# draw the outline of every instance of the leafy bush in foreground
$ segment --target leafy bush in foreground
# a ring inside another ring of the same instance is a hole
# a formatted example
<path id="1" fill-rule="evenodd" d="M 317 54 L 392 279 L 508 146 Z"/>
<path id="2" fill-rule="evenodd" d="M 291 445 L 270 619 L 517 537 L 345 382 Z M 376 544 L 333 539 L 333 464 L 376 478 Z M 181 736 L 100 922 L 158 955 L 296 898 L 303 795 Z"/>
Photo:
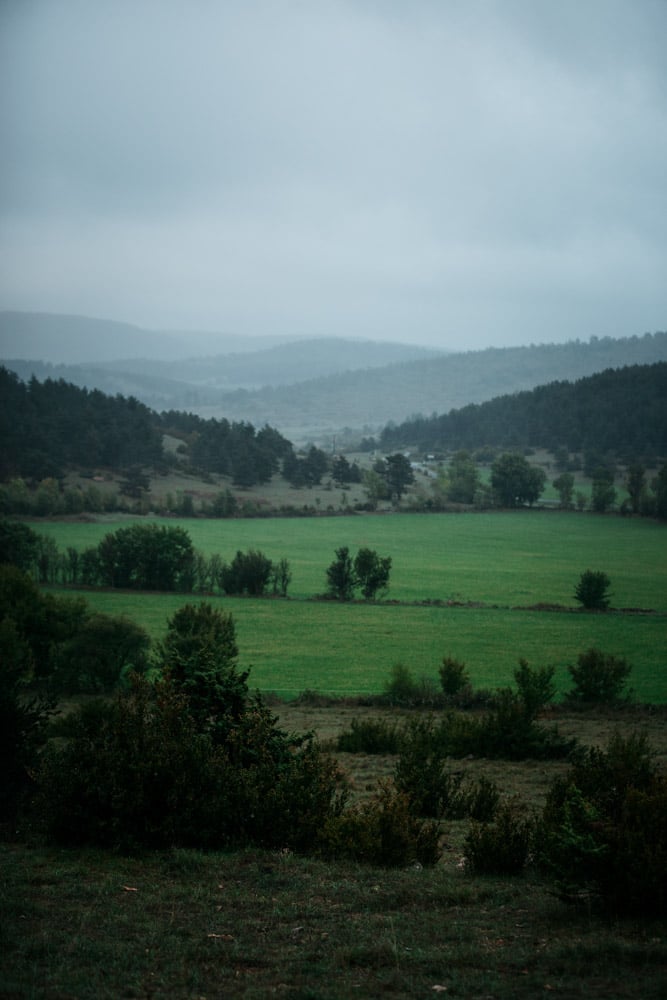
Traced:
<path id="1" fill-rule="evenodd" d="M 96 844 L 115 848 L 182 846 L 216 848 L 244 844 L 305 849 L 312 847 L 320 828 L 340 809 L 335 762 L 322 756 L 311 739 L 292 737 L 276 727 L 274 718 L 261 703 L 251 698 L 222 741 L 215 732 L 202 729 L 191 715 L 187 698 L 169 679 L 154 686 L 136 677 L 130 691 L 120 693 L 113 704 L 94 703 L 78 710 L 68 719 L 63 738 L 46 749 L 37 777 L 36 818 L 48 838 L 64 844 Z"/>
<path id="2" fill-rule="evenodd" d="M 615 733 L 605 750 L 590 748 L 580 755 L 568 775 L 555 781 L 549 792 L 537 835 L 538 861 L 554 881 L 561 898 L 570 901 L 585 897 L 598 899 L 609 910 L 617 914 L 632 913 L 667 916 L 667 777 L 656 770 L 646 738 L 634 734 L 626 739 Z"/>
<path id="3" fill-rule="evenodd" d="M 348 809 L 327 821 L 322 831 L 320 851 L 324 856 L 334 859 L 347 858 L 384 867 L 399 867 L 414 863 L 434 865 L 440 856 L 438 823 L 432 820 L 425 820 L 415 816 L 408 796 L 388 783 L 384 783 L 375 797 L 369 801 Z"/>
<path id="4" fill-rule="evenodd" d="M 533 824 L 531 819 L 521 814 L 516 802 L 508 802 L 499 807 L 493 822 L 473 822 L 465 842 L 466 869 L 475 874 L 502 875 L 510 875 L 519 874 L 526 865 L 532 840 Z"/>

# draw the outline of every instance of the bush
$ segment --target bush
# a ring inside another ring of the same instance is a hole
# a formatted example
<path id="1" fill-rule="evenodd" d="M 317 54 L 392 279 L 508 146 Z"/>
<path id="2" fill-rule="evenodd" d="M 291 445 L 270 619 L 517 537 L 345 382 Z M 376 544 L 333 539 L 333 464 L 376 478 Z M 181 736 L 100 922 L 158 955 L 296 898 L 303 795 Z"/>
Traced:
<path id="1" fill-rule="evenodd" d="M 622 693 L 632 669 L 631 665 L 624 659 L 607 654 L 596 648 L 591 648 L 578 656 L 576 665 L 569 665 L 568 669 L 575 686 L 567 695 L 568 700 L 579 705 L 614 704 L 629 698 L 631 692 Z"/>
<path id="2" fill-rule="evenodd" d="M 579 755 L 568 775 L 552 783 L 537 832 L 537 858 L 541 866 L 552 879 L 561 898 L 566 901 L 577 901 L 583 897 L 599 901 L 604 908 L 616 914 L 636 913 L 664 917 L 667 913 L 667 778 L 656 771 L 646 739 L 635 734 L 625 739 L 615 733 L 605 751 L 593 747 Z"/>
<path id="3" fill-rule="evenodd" d="M 375 797 L 369 801 L 348 809 L 329 819 L 321 831 L 320 852 L 330 859 L 346 858 L 384 867 L 403 867 L 410 864 L 434 865 L 440 856 L 438 823 L 414 816 L 408 796 L 388 783 L 384 783 Z"/>
<path id="4" fill-rule="evenodd" d="M 460 696 L 463 691 L 471 688 L 470 679 L 465 663 L 458 661 L 451 657 L 445 656 L 439 669 L 440 684 L 443 692 L 446 697 L 451 698 L 455 696 Z"/>
<path id="5" fill-rule="evenodd" d="M 419 687 L 408 667 L 403 664 L 399 663 L 392 666 L 390 679 L 385 685 L 384 691 L 385 697 L 389 704 L 403 706 L 412 706 L 417 703 L 419 695 Z"/>
<path id="6" fill-rule="evenodd" d="M 394 769 L 394 781 L 397 789 L 408 797 L 412 811 L 418 815 L 436 818 L 457 819 L 470 815 L 480 819 L 490 819 L 494 814 L 498 801 L 498 791 L 494 783 L 483 778 L 471 785 L 467 785 L 462 772 L 454 772 L 449 769 L 447 760 L 451 749 L 449 734 L 442 723 L 436 727 L 432 718 L 414 720 L 408 725 L 401 741 L 399 758 Z"/>
<path id="7" fill-rule="evenodd" d="M 51 686 L 57 693 L 102 693 L 114 690 L 128 671 L 133 670 L 137 673 L 144 673 L 148 668 L 148 656 L 150 645 L 150 636 L 142 627 L 127 618 L 96 613 L 86 618 L 72 637 L 58 649 L 56 667 L 50 679 Z"/>
<path id="8" fill-rule="evenodd" d="M 521 814 L 516 802 L 508 802 L 500 806 L 492 823 L 473 821 L 465 841 L 466 869 L 474 874 L 491 875 L 514 875 L 522 872 L 528 860 L 532 840 L 534 824 L 532 819 Z"/>
<path id="9" fill-rule="evenodd" d="M 246 553 L 237 552 L 230 565 L 223 567 L 220 576 L 221 586 L 226 594 L 247 594 L 253 596 L 262 596 L 266 591 L 273 574 L 273 565 L 271 560 L 260 551 L 250 550 Z M 284 587 L 286 592 L 289 579 Z"/>
<path id="10" fill-rule="evenodd" d="M 0 644 L 3 659 L 0 674 L 0 760 L 2 764 L 2 780 L 0 784 L 0 822 L 13 821 L 21 809 L 24 797 L 31 787 L 33 770 L 37 764 L 38 754 L 46 738 L 46 728 L 54 709 L 54 702 L 41 696 L 26 697 L 26 686 L 31 677 L 32 669 L 32 653 L 27 643 L 18 633 L 15 623 L 10 619 L 5 618 L 0 621 Z"/>
<path id="11" fill-rule="evenodd" d="M 599 571 L 586 570 L 581 576 L 574 593 L 574 597 L 585 609 L 594 610 L 606 610 L 610 603 L 610 596 L 608 592 L 611 582 L 606 573 Z"/>
<path id="12" fill-rule="evenodd" d="M 57 740 L 46 749 L 37 777 L 39 790 L 34 803 L 35 815 L 48 838 L 67 845 L 90 844 L 119 848 L 185 846 L 216 849 L 247 844 L 276 848 L 314 849 L 320 830 L 341 810 L 343 802 L 337 791 L 338 773 L 335 762 L 323 756 L 309 737 L 292 737 L 277 728 L 274 719 L 260 701 L 248 700 L 243 713 L 222 741 L 200 727 L 189 711 L 188 698 L 167 679 L 153 687 L 145 679 L 135 678 L 130 691 L 121 693 L 112 704 L 95 703 L 72 714 Z"/>
<path id="13" fill-rule="evenodd" d="M 531 716 L 521 696 L 509 689 L 502 689 L 497 692 L 495 708 L 479 722 L 468 752 L 491 758 L 518 760 L 530 758 L 537 759 L 556 759 L 568 756 L 576 742 L 561 737 L 557 728 L 538 725 Z"/>
<path id="14" fill-rule="evenodd" d="M 555 667 L 549 667 L 534 669 L 529 666 L 526 660 L 522 658 L 519 662 L 519 668 L 515 669 L 514 676 L 518 691 L 518 695 L 522 702 L 526 719 L 534 720 L 542 708 L 554 698 L 556 690 L 553 680 L 555 671 Z"/>
<path id="15" fill-rule="evenodd" d="M 397 725 L 384 719 L 367 719 L 361 720 L 353 719 L 350 729 L 339 734 L 336 744 L 336 749 L 340 752 L 374 754 L 395 754 L 399 752 L 400 736 Z"/>

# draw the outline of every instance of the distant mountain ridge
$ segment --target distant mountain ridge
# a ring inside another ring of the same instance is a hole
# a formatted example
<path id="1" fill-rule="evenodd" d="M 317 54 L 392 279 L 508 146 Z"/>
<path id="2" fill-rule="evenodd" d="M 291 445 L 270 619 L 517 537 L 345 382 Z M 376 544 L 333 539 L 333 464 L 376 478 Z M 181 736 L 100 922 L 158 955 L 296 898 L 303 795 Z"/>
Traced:
<path id="1" fill-rule="evenodd" d="M 287 389 L 279 387 L 249 393 L 241 391 L 221 396 L 220 411 L 228 418 L 270 422 L 292 438 L 302 426 L 322 435 L 341 428 L 365 428 L 373 432 L 389 423 L 397 423 L 419 414 L 426 415 L 447 413 L 451 410 L 560 380 L 572 381 L 608 369 L 667 360 L 667 331 L 618 339 L 592 337 L 590 341 L 508 348 L 491 348 L 481 351 L 454 354 L 366 371 L 347 372 L 301 383 Z"/>
<path id="2" fill-rule="evenodd" d="M 172 361 L 204 354 L 254 351 L 297 338 L 285 337 L 245 337 L 233 334 L 182 330 L 157 331 L 120 321 L 76 315 L 13 311 L 0 311 L 0 357 L 39 361 L 54 364 L 81 364 L 92 365 L 124 359 L 148 358 Z"/>
<path id="3" fill-rule="evenodd" d="M 6 352 L 5 324 L 18 314 L 0 314 L 0 359 L 23 379 L 61 378 L 80 386 L 135 397 L 154 410 L 185 410 L 205 416 L 276 427 L 292 441 L 320 440 L 347 428 L 373 435 L 389 423 L 398 423 L 419 414 L 429 416 L 560 380 L 573 381 L 607 369 L 667 361 L 667 332 L 621 338 L 593 337 L 587 342 L 578 341 L 447 354 L 409 345 L 331 338 L 253 342 L 254 351 L 235 352 L 178 358 L 137 356 L 120 360 L 118 356 L 93 364 L 57 365 L 27 360 L 13 360 Z M 52 331 L 69 318 L 59 316 L 50 326 Z M 116 350 L 125 342 L 118 334 L 113 345 Z M 116 326 L 107 327 L 109 337 Z"/>

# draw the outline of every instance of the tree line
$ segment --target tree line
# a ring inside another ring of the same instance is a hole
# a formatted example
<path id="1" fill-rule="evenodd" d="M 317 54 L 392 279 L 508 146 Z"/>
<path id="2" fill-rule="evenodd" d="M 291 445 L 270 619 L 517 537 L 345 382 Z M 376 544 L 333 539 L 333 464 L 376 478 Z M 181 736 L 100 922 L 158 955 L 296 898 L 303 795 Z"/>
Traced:
<path id="1" fill-rule="evenodd" d="M 648 365 L 636 365 L 607 370 L 572 382 L 560 381 L 453 410 L 445 414 L 414 418 L 397 425 L 386 425 L 379 438 L 380 447 L 385 450 L 411 446 L 425 452 L 479 448 L 485 446 L 517 449 L 543 447 L 551 451 L 564 446 L 571 452 L 613 453 L 621 460 L 659 458 L 667 455 L 667 361 Z"/>
<path id="2" fill-rule="evenodd" d="M 199 417 L 195 414 L 171 410 L 158 414 L 132 397 L 110 396 L 54 379 L 21 381 L 17 375 L 0 365 L 0 438 L 4 444 L 0 456 L 0 481 L 22 478 L 38 481 L 59 480 L 67 470 L 103 468 L 126 472 L 127 496 L 137 496 L 147 485 L 143 471 L 147 467 L 165 471 L 171 464 L 204 474 L 217 474 L 230 477 L 234 485 L 245 488 L 268 482 L 275 473 L 282 473 L 292 485 L 316 485 L 330 468 L 329 456 L 313 445 L 301 455 L 279 431 L 267 425 L 257 430 L 251 423 Z M 332 470 L 337 482 L 358 480 L 359 469 L 334 462 Z M 163 435 L 172 435 L 180 441 L 176 456 L 164 450 Z"/>
<path id="3" fill-rule="evenodd" d="M 257 597 L 268 595 L 286 597 L 292 578 L 291 565 L 285 557 L 274 561 L 258 550 L 238 551 L 229 563 L 217 553 L 207 555 L 195 549 L 188 532 L 182 527 L 151 524 L 132 524 L 107 533 L 98 544 L 80 551 L 70 546 L 62 553 L 54 540 L 35 532 L 27 525 L 0 519 L 0 564 L 10 564 L 31 575 L 38 583 L 148 591 L 242 595 Z M 326 572 L 326 597 L 351 601 L 358 587 L 365 600 L 374 600 L 388 591 L 391 558 L 379 556 L 375 550 L 362 546 L 353 561 L 346 546 L 336 550 L 336 558 Z"/>

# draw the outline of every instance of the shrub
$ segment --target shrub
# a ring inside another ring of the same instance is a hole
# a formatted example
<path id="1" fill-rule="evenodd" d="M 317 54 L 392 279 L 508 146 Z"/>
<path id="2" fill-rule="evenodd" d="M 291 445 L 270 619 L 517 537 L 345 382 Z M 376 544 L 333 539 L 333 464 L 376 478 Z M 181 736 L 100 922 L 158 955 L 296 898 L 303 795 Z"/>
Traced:
<path id="1" fill-rule="evenodd" d="M 337 793 L 338 773 L 335 762 L 324 756 L 309 737 L 293 737 L 278 729 L 270 712 L 258 701 L 248 701 L 243 714 L 221 740 L 199 727 L 189 711 L 188 698 L 167 679 L 153 687 L 145 679 L 135 678 L 130 691 L 120 693 L 112 704 L 96 703 L 73 713 L 55 741 L 46 749 L 39 771 L 35 813 L 48 839 L 70 845 L 87 843 L 120 848 L 182 846 L 220 848 L 245 844 L 313 849 L 323 826 L 341 810 L 344 799 Z"/>
<path id="2" fill-rule="evenodd" d="M 610 603 L 610 596 L 608 592 L 611 582 L 606 573 L 599 571 L 586 570 L 581 576 L 575 590 L 574 597 L 585 609 L 594 610 L 606 610 Z"/>
<path id="3" fill-rule="evenodd" d="M 100 693 L 112 691 L 119 683 L 123 674 L 131 670 L 142 674 L 148 669 L 149 635 L 142 627 L 127 618 L 96 613 L 86 618 L 72 637 L 61 645 L 56 658 L 56 667 L 50 679 L 52 688 L 59 693 Z"/>
<path id="4" fill-rule="evenodd" d="M 415 720 L 409 724 L 402 740 L 400 755 L 394 770 L 394 779 L 397 790 L 408 797 L 412 811 L 421 816 L 459 818 L 466 814 L 467 803 L 462 790 L 463 774 L 449 772 L 446 767 L 447 748 L 443 741 L 437 739 L 433 718 Z"/>
<path id="5" fill-rule="evenodd" d="M 384 594 L 387 590 L 392 561 L 390 557 L 380 557 L 377 552 L 366 547 L 361 547 L 355 557 L 353 566 L 355 583 L 361 588 L 365 600 L 374 600 L 378 594 Z"/>
<path id="6" fill-rule="evenodd" d="M 656 771 L 646 739 L 635 734 L 625 739 L 615 733 L 605 751 L 593 747 L 579 755 L 567 777 L 554 780 L 549 792 L 536 838 L 538 862 L 552 879 L 561 898 L 567 901 L 576 901 L 583 896 L 600 902 L 605 909 L 617 914 L 637 913 L 664 917 L 667 912 L 667 778 Z"/>
<path id="7" fill-rule="evenodd" d="M 253 596 L 262 596 L 266 591 L 273 574 L 273 565 L 271 560 L 260 551 L 250 550 L 246 553 L 237 552 L 230 565 L 223 567 L 220 573 L 220 582 L 225 594 L 247 594 Z M 289 579 L 284 585 L 286 591 Z M 286 573 L 290 572 L 287 566 Z"/>
<path id="8" fill-rule="evenodd" d="M 459 661 L 451 657 L 445 656 L 439 669 L 440 684 L 444 695 L 450 698 L 459 695 L 466 689 L 471 688 L 469 675 L 465 663 Z"/>
<path id="9" fill-rule="evenodd" d="M 31 776 L 38 759 L 38 754 L 46 738 L 46 728 L 54 709 L 54 702 L 41 696 L 26 697 L 26 686 L 32 675 L 32 654 L 28 644 L 19 633 L 12 619 L 5 618 L 0 621 L 0 647 L 2 651 L 2 668 L 0 672 L 0 759 L 2 763 L 2 780 L 0 784 L 0 823 L 14 819 L 20 811 L 24 797 L 31 785 Z"/>
<path id="10" fill-rule="evenodd" d="M 384 867 L 402 867 L 412 863 L 434 865 L 440 856 L 438 824 L 431 820 L 424 820 L 414 816 L 408 796 L 388 783 L 382 783 L 378 793 L 372 800 L 350 808 L 329 819 L 322 829 L 320 851 L 324 856 L 334 859 L 346 858 Z"/>
<path id="11" fill-rule="evenodd" d="M 339 752 L 377 754 L 395 754 L 399 752 L 400 736 L 396 723 L 390 722 L 385 719 L 365 719 L 361 720 L 353 719 L 350 729 L 339 734 L 336 744 L 336 748 Z"/>
<path id="12" fill-rule="evenodd" d="M 433 718 L 413 720 L 406 728 L 401 741 L 399 758 L 394 768 L 394 780 L 397 790 L 408 796 L 412 811 L 419 815 L 436 818 L 457 819 L 470 815 L 480 819 L 490 819 L 494 813 L 498 802 L 498 791 L 494 783 L 484 777 L 471 785 L 467 785 L 462 772 L 451 771 L 448 766 L 448 758 L 451 748 L 451 735 L 442 723 L 436 728 Z"/>
<path id="13" fill-rule="evenodd" d="M 475 874 L 492 875 L 513 875 L 522 872 L 528 860 L 532 839 L 534 823 L 531 818 L 521 814 L 516 802 L 506 802 L 498 808 L 494 821 L 490 823 L 473 821 L 465 841 L 466 869 Z"/>
<path id="14" fill-rule="evenodd" d="M 419 694 L 419 687 L 408 667 L 403 664 L 399 663 L 392 666 L 390 680 L 386 682 L 384 690 L 385 697 L 389 704 L 407 706 L 416 705 Z"/>
<path id="15" fill-rule="evenodd" d="M 575 745 L 574 741 L 561 737 L 557 728 L 538 725 L 530 715 L 521 696 L 509 689 L 502 689 L 497 692 L 495 707 L 479 724 L 469 751 L 485 757 L 518 760 L 529 758 L 538 759 L 557 759 L 567 756 Z"/>
<path id="16" fill-rule="evenodd" d="M 624 659 L 613 656 L 593 647 L 578 656 L 576 665 L 569 665 L 568 669 L 575 686 L 567 695 L 567 700 L 581 705 L 610 704 L 617 703 L 630 697 L 630 693 L 623 694 L 623 690 L 632 669 L 631 665 Z"/>
<path id="17" fill-rule="evenodd" d="M 525 717 L 530 720 L 534 720 L 542 708 L 554 698 L 556 690 L 553 680 L 555 671 L 555 667 L 546 667 L 538 669 L 531 668 L 525 659 L 521 658 L 519 662 L 519 668 L 515 669 L 514 676 L 518 691 L 518 695 L 523 704 Z"/>

